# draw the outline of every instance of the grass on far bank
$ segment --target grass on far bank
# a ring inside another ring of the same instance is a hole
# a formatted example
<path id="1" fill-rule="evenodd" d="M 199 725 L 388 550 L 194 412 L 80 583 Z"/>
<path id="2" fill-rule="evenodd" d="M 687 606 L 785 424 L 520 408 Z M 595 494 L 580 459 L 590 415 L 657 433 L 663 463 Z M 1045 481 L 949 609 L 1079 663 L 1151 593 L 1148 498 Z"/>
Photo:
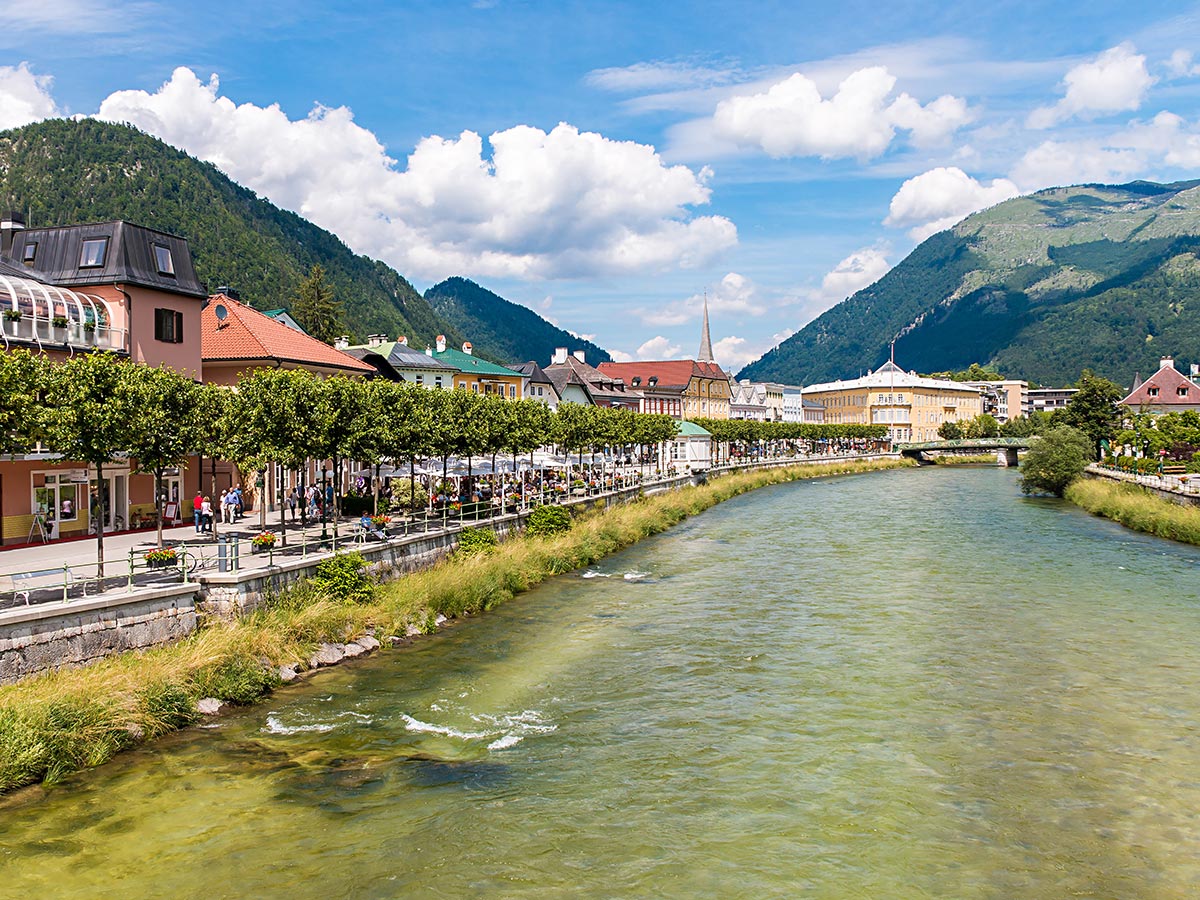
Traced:
<path id="1" fill-rule="evenodd" d="M 0 689 L 0 793 L 38 782 L 52 784 L 75 771 L 103 763 L 119 751 L 196 722 L 196 700 L 209 697 L 249 705 L 279 685 L 278 666 L 299 664 L 302 669 L 320 642 L 346 642 L 371 631 L 380 639 L 405 634 L 411 626 L 432 632 L 437 616 L 460 617 L 490 609 L 552 576 L 583 567 L 730 498 L 767 485 L 824 475 L 847 474 L 904 466 L 907 462 L 884 460 L 751 471 L 724 476 L 707 485 L 654 495 L 630 504 L 579 514 L 569 532 L 546 538 L 518 537 L 505 542 L 500 551 L 469 556 L 455 555 L 431 568 L 362 591 L 362 585 L 351 585 L 343 594 L 359 600 L 331 600 L 309 582 L 269 600 L 263 608 L 235 622 L 212 621 L 184 640 L 168 646 L 113 656 L 88 667 L 43 673 Z"/>
<path id="2" fill-rule="evenodd" d="M 950 454 L 941 454 L 930 457 L 936 465 L 946 466 L 963 465 L 997 465 L 997 458 L 995 453 L 989 454 L 958 455 Z"/>
<path id="3" fill-rule="evenodd" d="M 1093 514 L 1105 517 L 1132 529 L 1159 537 L 1200 546 L 1200 507 L 1180 505 L 1157 496 L 1137 485 L 1100 478 L 1083 478 L 1076 480 L 1067 487 L 1064 495 L 1066 499 Z"/>

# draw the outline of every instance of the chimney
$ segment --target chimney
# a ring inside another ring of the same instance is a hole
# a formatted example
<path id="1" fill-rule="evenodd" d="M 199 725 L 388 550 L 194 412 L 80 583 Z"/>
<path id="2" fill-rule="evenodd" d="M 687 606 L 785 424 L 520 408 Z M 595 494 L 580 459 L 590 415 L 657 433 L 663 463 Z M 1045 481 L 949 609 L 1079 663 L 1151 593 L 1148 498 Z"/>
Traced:
<path id="1" fill-rule="evenodd" d="M 348 335 L 343 335 L 334 341 L 334 348 L 341 350 L 346 350 L 350 345 L 350 340 Z"/>
<path id="2" fill-rule="evenodd" d="M 567 348 L 562 347 L 555 349 L 551 362 L 552 365 L 560 365 L 565 364 L 567 356 Z"/>
<path id="3" fill-rule="evenodd" d="M 216 287 L 216 293 L 221 294 L 232 300 L 239 301 L 241 300 L 239 292 L 233 287 L 226 285 Z"/>
<path id="4" fill-rule="evenodd" d="M 1169 368 L 1174 369 L 1174 362 L 1173 357 L 1165 356 L 1160 359 L 1160 369 L 1165 368 Z"/>
<path id="5" fill-rule="evenodd" d="M 408 341 L 406 336 L 401 335 L 397 338 L 397 342 L 399 345 L 407 347 L 408 345 Z"/>
<path id="6" fill-rule="evenodd" d="M 1200 364 L 1193 363 L 1190 367 L 1190 376 L 1194 379 L 1200 375 Z"/>
<path id="7" fill-rule="evenodd" d="M 446 339 L 445 335 L 438 335 L 436 338 L 436 349 L 438 353 L 446 352 Z"/>
<path id="8" fill-rule="evenodd" d="M 575 359 L 582 363 L 586 363 L 584 350 L 575 350 L 572 355 L 573 355 Z"/>
<path id="9" fill-rule="evenodd" d="M 0 256 L 11 256 L 14 239 L 16 232 L 25 230 L 25 219 L 21 213 L 13 211 L 0 215 Z"/>
<path id="10" fill-rule="evenodd" d="M 472 345 L 469 341 L 462 344 L 462 352 L 468 355 L 472 355 L 472 351 L 473 349 Z"/>
<path id="11" fill-rule="evenodd" d="M 370 334 L 368 337 L 368 346 L 373 347 L 381 346 L 385 341 L 387 335 L 379 334 Z"/>
<path id="12" fill-rule="evenodd" d="M 433 349 L 430 347 L 428 345 L 425 352 L 427 356 L 432 357 L 433 355 Z"/>

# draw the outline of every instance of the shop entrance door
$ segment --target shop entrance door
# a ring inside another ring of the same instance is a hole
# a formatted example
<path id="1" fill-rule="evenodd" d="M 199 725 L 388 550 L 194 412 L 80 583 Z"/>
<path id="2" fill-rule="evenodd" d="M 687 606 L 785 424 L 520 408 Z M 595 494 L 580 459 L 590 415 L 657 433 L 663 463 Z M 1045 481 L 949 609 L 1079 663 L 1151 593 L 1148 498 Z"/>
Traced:
<path id="1" fill-rule="evenodd" d="M 90 482 L 89 511 L 90 515 L 89 528 L 94 534 L 101 525 L 106 533 L 112 531 L 122 531 L 126 529 L 128 506 L 127 486 L 128 482 L 128 471 L 110 474 L 106 473 L 101 481 L 93 477 Z"/>
<path id="2" fill-rule="evenodd" d="M 178 474 L 164 474 L 162 481 L 162 507 L 164 518 L 164 525 L 178 524 L 182 519 L 183 511 L 182 496 L 183 498 L 182 476 Z M 168 513 L 172 511 L 172 504 L 174 504 L 173 510 L 175 514 L 173 518 L 168 518 Z"/>

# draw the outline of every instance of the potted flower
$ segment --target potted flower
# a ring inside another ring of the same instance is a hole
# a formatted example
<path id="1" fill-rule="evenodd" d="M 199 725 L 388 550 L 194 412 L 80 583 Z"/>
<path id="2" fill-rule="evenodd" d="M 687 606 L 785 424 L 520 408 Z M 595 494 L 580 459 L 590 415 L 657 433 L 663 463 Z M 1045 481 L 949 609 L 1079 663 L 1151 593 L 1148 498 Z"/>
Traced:
<path id="1" fill-rule="evenodd" d="M 144 556 L 146 563 L 149 568 L 161 568 L 173 566 L 178 562 L 178 553 L 175 547 L 159 547 L 147 551 Z"/>
<path id="2" fill-rule="evenodd" d="M 51 318 L 51 324 L 55 339 L 66 340 L 66 332 L 69 322 L 65 316 L 58 315 Z"/>
<path id="3" fill-rule="evenodd" d="M 268 531 L 264 531 L 255 535 L 251 540 L 252 550 L 255 552 L 260 552 L 274 547 L 277 538 L 274 533 Z"/>
<path id="4" fill-rule="evenodd" d="M 376 530 L 384 530 L 390 522 L 390 517 L 386 515 L 375 515 L 371 517 L 372 527 Z"/>
<path id="5" fill-rule="evenodd" d="M 24 313 L 19 309 L 7 308 L 3 310 L 3 318 L 6 323 L 10 323 L 8 329 L 9 333 L 16 337 L 19 325 Z"/>

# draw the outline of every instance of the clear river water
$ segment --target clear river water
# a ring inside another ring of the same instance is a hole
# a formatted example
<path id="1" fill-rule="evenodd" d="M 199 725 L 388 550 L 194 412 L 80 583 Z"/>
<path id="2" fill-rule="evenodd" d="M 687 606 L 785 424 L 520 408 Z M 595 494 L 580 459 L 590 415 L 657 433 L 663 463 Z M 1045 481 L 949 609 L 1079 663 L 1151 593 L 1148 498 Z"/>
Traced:
<path id="1" fill-rule="evenodd" d="M 325 672 L 264 702 L 130 753 L 41 797 L 0 807 L 0 896 L 18 898 L 638 897 L 655 898 L 1183 898 L 1200 896 L 1200 550 L 1133 534 L 1061 502 L 1023 498 L 1010 470 L 929 468 L 809 481 L 763 489 L 725 504 L 582 572 L 558 578 L 500 608 L 404 648 Z"/>

